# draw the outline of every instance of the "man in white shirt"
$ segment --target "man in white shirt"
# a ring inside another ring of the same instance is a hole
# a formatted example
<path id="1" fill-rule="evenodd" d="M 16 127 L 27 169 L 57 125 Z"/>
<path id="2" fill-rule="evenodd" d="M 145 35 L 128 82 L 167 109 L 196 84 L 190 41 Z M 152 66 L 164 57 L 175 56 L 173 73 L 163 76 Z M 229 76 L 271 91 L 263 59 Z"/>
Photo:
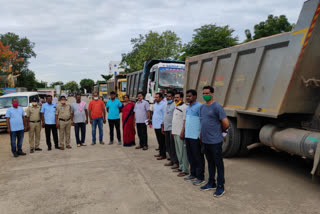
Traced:
<path id="1" fill-rule="evenodd" d="M 188 175 L 189 173 L 189 165 L 184 137 L 184 120 L 186 112 L 187 106 L 183 101 L 184 96 L 183 92 L 178 92 L 180 93 L 175 94 L 174 100 L 176 107 L 173 114 L 172 127 L 172 133 L 174 137 L 176 152 L 179 164 L 179 168 L 174 170 L 173 172 L 179 172 L 178 177 L 182 177 Z"/>

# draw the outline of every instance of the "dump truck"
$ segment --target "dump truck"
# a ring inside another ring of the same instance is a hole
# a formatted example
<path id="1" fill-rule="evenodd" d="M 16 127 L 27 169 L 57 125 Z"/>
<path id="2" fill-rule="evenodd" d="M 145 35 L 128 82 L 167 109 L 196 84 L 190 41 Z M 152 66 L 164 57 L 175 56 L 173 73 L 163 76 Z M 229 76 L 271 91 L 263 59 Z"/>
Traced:
<path id="1" fill-rule="evenodd" d="M 114 79 L 112 79 L 107 82 L 108 84 L 108 93 L 110 94 L 111 91 L 113 91 L 117 94 L 116 95 L 121 102 L 123 102 L 123 97 L 126 93 L 126 89 L 127 85 L 126 75 L 124 74 L 118 74 L 120 75 L 116 75 Z"/>
<path id="2" fill-rule="evenodd" d="M 127 74 L 127 93 L 132 101 L 135 101 L 138 92 L 143 92 L 145 95 L 145 100 L 150 103 L 151 111 L 153 106 L 155 93 L 159 92 L 161 90 L 169 90 L 182 91 L 183 89 L 184 80 L 185 62 L 183 61 L 164 60 L 158 59 L 153 59 L 145 62 L 143 70 Z"/>
<path id="3" fill-rule="evenodd" d="M 207 85 L 213 86 L 215 90 L 214 95 L 216 101 L 223 106 L 230 122 L 229 132 L 223 144 L 223 156 L 228 157 L 247 154 L 248 146 L 258 141 L 263 144 L 277 150 L 300 156 L 314 161 L 312 174 L 319 174 L 320 138 L 320 25 L 319 13 L 320 9 L 320 0 L 309 0 L 304 3 L 298 20 L 292 32 L 288 32 L 256 40 L 228 48 L 192 57 L 187 57 L 186 62 L 184 92 L 189 89 L 197 89 L 198 95 L 202 95 L 202 88 Z M 198 96 L 198 100 L 204 104 L 203 96 Z"/>
<path id="4" fill-rule="evenodd" d="M 99 96 L 99 97 L 103 97 L 104 101 L 108 98 L 107 83 L 99 83 L 95 85 L 94 88 L 94 92 L 97 92 Z"/>

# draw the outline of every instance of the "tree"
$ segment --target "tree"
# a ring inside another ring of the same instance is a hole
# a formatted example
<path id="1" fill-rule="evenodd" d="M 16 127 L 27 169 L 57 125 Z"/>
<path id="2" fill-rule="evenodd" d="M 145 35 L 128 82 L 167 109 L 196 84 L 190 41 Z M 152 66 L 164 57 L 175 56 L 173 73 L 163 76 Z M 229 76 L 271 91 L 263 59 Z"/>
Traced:
<path id="1" fill-rule="evenodd" d="M 113 76 L 113 74 L 105 75 L 101 74 L 101 77 L 104 78 L 106 82 L 112 78 Z"/>
<path id="2" fill-rule="evenodd" d="M 15 51 L 14 52 L 10 50 L 10 46 L 8 45 L 5 46 L 0 40 L 0 71 L 4 72 L 4 74 L 9 73 L 10 73 L 13 71 L 16 73 L 20 72 L 16 70 L 12 70 L 12 67 L 19 63 L 23 61 L 23 58 L 18 58 L 18 53 L 19 52 Z"/>
<path id="3" fill-rule="evenodd" d="M 229 47 L 233 46 L 237 44 L 238 38 L 233 36 L 234 29 L 231 29 L 228 25 L 220 27 L 221 26 L 210 24 L 208 25 L 204 25 L 194 30 L 192 41 L 184 45 L 183 49 L 184 53 L 181 55 L 180 60 L 185 60 L 186 56 L 193 56 L 210 52 Z"/>
<path id="4" fill-rule="evenodd" d="M 103 80 L 98 80 L 97 79 L 96 84 L 102 84 L 100 83 L 104 84 L 107 82 Z"/>
<path id="5" fill-rule="evenodd" d="M 263 21 L 258 24 L 254 25 L 254 33 L 253 38 L 250 31 L 251 30 L 246 29 L 245 32 L 247 38 L 245 42 L 273 35 L 285 32 L 287 32 L 291 31 L 294 26 L 294 24 L 290 24 L 287 19 L 285 15 L 280 15 L 279 17 L 277 16 L 269 15 L 266 21 Z"/>
<path id="6" fill-rule="evenodd" d="M 3 44 L 5 46 L 10 46 L 10 51 L 14 52 L 12 53 L 17 53 L 16 57 L 18 58 L 16 59 L 22 59 L 18 62 L 13 64 L 11 68 L 11 70 L 17 72 L 15 73 L 20 72 L 21 76 L 18 77 L 16 86 L 19 87 L 26 87 L 29 89 L 31 84 L 32 85 L 36 86 L 35 77 L 33 80 L 32 75 L 30 72 L 33 72 L 28 69 L 29 62 L 29 58 L 36 57 L 36 53 L 33 50 L 35 46 L 35 44 L 25 37 L 21 39 L 18 35 L 9 32 L 9 33 L 4 34 L 0 34 L 0 40 Z M 30 82 L 30 81 L 34 81 L 35 82 Z M 26 74 L 22 73 L 26 72 Z"/>
<path id="7" fill-rule="evenodd" d="M 35 90 L 37 87 L 37 81 L 35 77 L 35 73 L 32 71 L 28 69 L 24 70 L 24 72 L 21 72 L 21 79 L 23 79 L 23 85 L 20 85 L 20 87 L 25 87 L 29 91 Z"/>
<path id="8" fill-rule="evenodd" d="M 94 80 L 90 79 L 82 79 L 80 82 L 80 86 L 81 90 L 85 91 L 83 90 L 86 89 L 87 91 L 87 93 L 91 93 L 94 85 Z"/>
<path id="9" fill-rule="evenodd" d="M 51 88 L 53 88 L 58 85 L 60 85 L 62 90 L 64 90 L 64 83 L 62 81 L 58 81 L 56 82 L 52 82 L 50 85 Z"/>
<path id="10" fill-rule="evenodd" d="M 47 86 L 47 82 L 42 81 L 38 82 L 40 81 L 36 81 L 36 88 L 46 88 Z"/>
<path id="11" fill-rule="evenodd" d="M 66 90 L 70 90 L 72 92 L 77 92 L 79 91 L 79 87 L 77 82 L 73 81 L 70 81 L 66 83 L 64 87 L 65 87 Z"/>
<path id="12" fill-rule="evenodd" d="M 142 70 L 145 61 L 150 60 L 154 58 L 163 59 L 174 59 L 172 60 L 178 59 L 179 55 L 181 52 L 182 45 L 181 40 L 174 32 L 170 31 L 166 31 L 160 34 L 159 33 L 150 31 L 148 34 L 144 35 L 140 34 L 138 38 L 131 39 L 131 43 L 133 47 L 131 52 L 122 54 L 121 68 L 124 68 L 126 74 L 127 73 Z"/>

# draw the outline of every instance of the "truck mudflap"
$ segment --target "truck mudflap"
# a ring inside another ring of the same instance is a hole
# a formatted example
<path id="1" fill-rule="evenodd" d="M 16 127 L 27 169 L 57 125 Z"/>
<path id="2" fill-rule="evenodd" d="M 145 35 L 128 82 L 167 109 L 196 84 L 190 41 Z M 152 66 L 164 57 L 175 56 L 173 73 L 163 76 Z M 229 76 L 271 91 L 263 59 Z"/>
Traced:
<path id="1" fill-rule="evenodd" d="M 313 166 L 311 173 L 314 176 L 320 176 L 320 164 L 319 166 L 320 158 L 320 142 L 319 144 L 318 142 L 317 147 L 314 157 L 314 161 Z"/>

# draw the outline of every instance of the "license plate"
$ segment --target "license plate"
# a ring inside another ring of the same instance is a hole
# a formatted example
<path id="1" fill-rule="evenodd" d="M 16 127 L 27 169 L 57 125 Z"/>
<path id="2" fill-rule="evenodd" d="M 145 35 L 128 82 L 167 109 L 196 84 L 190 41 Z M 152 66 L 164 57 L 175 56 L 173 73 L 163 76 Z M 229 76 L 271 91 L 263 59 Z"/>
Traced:
<path id="1" fill-rule="evenodd" d="M 5 126 L 6 124 L 6 122 L 0 122 L 0 126 Z"/>

